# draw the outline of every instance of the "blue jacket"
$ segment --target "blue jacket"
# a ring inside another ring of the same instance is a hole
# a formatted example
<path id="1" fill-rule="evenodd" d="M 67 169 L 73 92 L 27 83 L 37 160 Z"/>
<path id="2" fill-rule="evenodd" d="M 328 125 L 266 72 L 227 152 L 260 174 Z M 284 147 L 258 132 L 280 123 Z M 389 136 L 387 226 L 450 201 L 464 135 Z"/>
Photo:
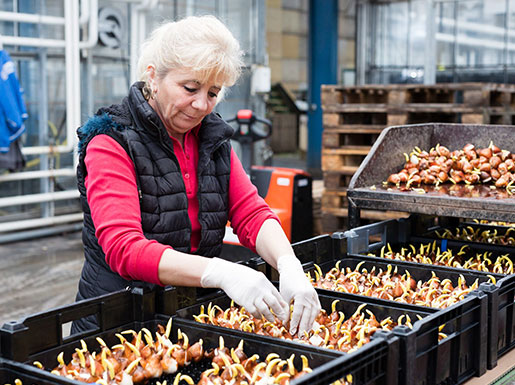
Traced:
<path id="1" fill-rule="evenodd" d="M 10 143 L 18 138 L 25 130 L 24 122 L 28 117 L 22 95 L 23 91 L 20 86 L 15 71 L 15 66 L 7 52 L 0 50 L 0 152 L 9 152 Z"/>

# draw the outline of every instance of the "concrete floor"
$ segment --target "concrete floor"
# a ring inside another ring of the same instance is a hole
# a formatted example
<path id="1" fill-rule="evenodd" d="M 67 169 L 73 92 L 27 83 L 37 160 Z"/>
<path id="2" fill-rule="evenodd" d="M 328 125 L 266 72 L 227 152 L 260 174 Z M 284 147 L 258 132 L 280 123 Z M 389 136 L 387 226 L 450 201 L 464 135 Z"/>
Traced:
<path id="1" fill-rule="evenodd" d="M 75 232 L 58 236 L 0 245 L 0 280 L 2 288 L 2 294 L 0 298 L 0 326 L 9 321 L 19 320 L 25 316 L 48 310 L 52 308 L 74 302 L 78 282 L 83 262 L 83 250 L 81 232 Z"/>

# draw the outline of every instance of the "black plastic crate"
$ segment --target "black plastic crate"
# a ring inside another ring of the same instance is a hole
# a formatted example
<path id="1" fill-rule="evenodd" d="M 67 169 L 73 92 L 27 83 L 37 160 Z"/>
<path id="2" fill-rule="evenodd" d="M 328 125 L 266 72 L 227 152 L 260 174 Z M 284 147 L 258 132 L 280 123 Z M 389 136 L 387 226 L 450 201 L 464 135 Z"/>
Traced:
<path id="1" fill-rule="evenodd" d="M 392 260 L 380 257 L 380 250 L 384 247 L 386 251 L 388 244 L 395 251 L 405 248 L 411 251 L 410 244 L 415 246 L 418 251 L 420 245 L 434 244 L 436 248 L 443 250 L 452 250 L 457 253 L 464 246 L 467 257 L 473 257 L 477 253 L 492 252 L 490 259 L 494 259 L 498 256 L 507 254 L 509 258 L 515 261 L 515 248 L 500 247 L 493 245 L 484 245 L 479 243 L 455 241 L 418 235 L 419 232 L 427 233 L 434 232 L 435 227 L 424 228 L 416 216 L 411 217 L 385 221 L 359 227 L 345 232 L 342 236 L 346 239 L 346 251 L 351 255 L 364 255 L 373 258 L 378 258 L 378 261 Z M 458 268 L 438 265 L 437 268 L 449 269 L 451 271 L 463 273 L 465 272 L 483 275 L 491 275 L 499 279 L 506 275 L 503 274 L 479 271 L 480 270 Z M 430 264 L 423 264 L 415 262 L 401 261 L 416 266 L 435 266 Z M 376 254 L 377 257 L 367 255 L 370 253 Z"/>
<path id="2" fill-rule="evenodd" d="M 496 366 L 498 358 L 515 347 L 515 275 L 508 277 L 498 274 L 494 274 L 472 270 L 439 266 L 439 268 L 459 273 L 470 272 L 474 274 L 486 276 L 490 274 L 498 280 L 496 284 L 485 283 L 480 286 L 480 290 L 484 291 L 488 296 L 488 368 L 491 369 Z M 421 242 L 426 244 L 435 241 L 440 248 L 443 240 L 424 238 L 416 235 L 420 233 L 426 233 L 430 231 L 432 222 L 424 224 L 416 217 L 411 217 L 406 219 L 391 220 L 364 226 L 345 232 L 347 251 L 353 255 L 365 255 L 369 252 L 377 252 L 389 243 L 394 248 L 404 247 L 408 244 Z M 494 256 L 501 254 L 503 255 L 510 251 L 509 257 L 515 262 L 515 250 L 502 246 L 477 244 L 479 243 L 452 241 L 448 239 L 446 247 L 458 250 L 464 245 L 468 246 L 473 253 L 478 252 L 491 251 Z M 403 262 L 407 264 L 420 265 L 412 262 Z"/>
<path id="3" fill-rule="evenodd" d="M 336 379 L 346 378 L 347 374 L 352 373 L 352 385 L 367 384 L 377 384 L 386 385 L 398 383 L 398 374 L 397 372 L 399 363 L 398 358 L 399 340 L 392 333 L 379 330 L 372 337 L 370 342 L 356 351 L 346 354 L 323 365 L 316 370 L 302 377 L 297 381 L 292 382 L 291 385 L 306 385 L 317 384 L 331 385 Z M 341 376 L 345 373 L 345 377 Z"/>
<path id="4" fill-rule="evenodd" d="M 354 352 L 344 355 L 345 359 L 341 359 L 343 354 L 329 349 L 319 349 L 306 344 L 301 344 L 220 327 L 211 325 L 201 324 L 195 321 L 174 317 L 174 322 L 183 331 L 187 330 L 186 326 L 196 329 L 201 329 L 203 333 L 213 336 L 218 340 L 218 336 L 232 336 L 235 346 L 242 338 L 245 342 L 244 346 L 250 346 L 249 341 L 258 340 L 260 349 L 255 351 L 263 360 L 268 353 L 274 352 L 285 358 L 294 353 L 299 361 L 300 354 L 306 355 L 313 370 L 310 375 L 291 382 L 291 385 L 328 384 L 352 374 L 353 385 L 392 384 L 397 384 L 397 375 L 396 370 L 398 362 L 398 338 L 391 333 L 380 333 L 367 344 Z M 354 359 L 364 364 L 361 366 L 357 365 Z M 249 347 L 246 351 L 252 352 Z"/>
<path id="5" fill-rule="evenodd" d="M 403 304 L 416 312 L 424 309 L 433 313 L 414 324 L 414 330 L 393 329 L 395 334 L 401 337 L 400 384 L 420 384 L 461 383 L 473 376 L 481 376 L 487 369 L 487 340 L 488 321 L 487 296 L 479 291 L 474 291 L 463 300 L 445 309 L 433 309 L 425 307 Z M 482 283 L 490 280 L 485 274 L 479 275 L 472 271 L 463 269 L 457 272 L 450 269 L 405 262 L 400 262 L 372 257 L 346 255 L 350 240 L 341 233 L 336 233 L 330 236 L 323 236 L 297 243 L 293 245 L 296 254 L 302 262 L 306 271 L 314 269 L 313 263 L 317 263 L 325 274 L 340 260 L 340 268 L 349 266 L 352 270 L 361 262 L 365 262 L 362 266 L 370 270 L 374 266 L 386 269 L 388 264 L 396 266 L 401 274 L 407 269 L 415 280 L 431 278 L 431 270 L 441 279 L 449 278 L 455 285 L 460 274 L 462 274 L 470 286 L 478 277 Z M 439 327 L 444 324 L 448 338 L 438 341 Z M 344 294 L 331 291 L 317 289 L 320 294 L 338 296 Z M 351 294 L 344 295 L 353 297 L 360 301 L 367 301 L 372 298 Z M 399 303 L 393 301 L 374 299 L 376 303 Z"/>
<path id="6" fill-rule="evenodd" d="M 497 363 L 497 359 L 511 350 L 515 347 L 515 275 L 511 275 L 497 281 L 496 285 L 490 284 L 484 284 L 480 286 L 480 290 L 484 291 L 488 296 L 488 335 L 489 369 L 493 368 Z"/>
<path id="7" fill-rule="evenodd" d="M 498 221 L 494 221 L 480 220 L 469 218 L 465 218 L 467 219 L 463 219 L 463 223 L 476 225 L 480 225 L 493 226 L 501 228 L 506 228 L 515 227 L 515 222 L 511 221 L 512 222 Z"/>
<path id="8" fill-rule="evenodd" d="M 482 249 L 502 253 L 508 253 L 515 254 L 515 244 L 510 244 L 492 243 L 469 240 L 447 238 L 443 238 L 436 233 L 438 232 L 441 236 L 446 230 L 455 235 L 458 228 L 460 232 L 464 229 L 470 229 L 473 231 L 479 230 L 479 232 L 488 231 L 497 233 L 497 236 L 503 236 L 508 233 L 508 237 L 512 237 L 515 238 L 515 228 L 511 227 L 487 225 L 488 224 L 479 224 L 463 223 L 457 226 L 440 226 L 429 229 L 419 237 L 421 240 L 428 239 L 446 240 L 450 245 L 455 244 L 463 244 L 474 245 Z"/>
<path id="9" fill-rule="evenodd" d="M 144 327 L 154 332 L 159 324 L 166 325 L 170 316 L 155 313 L 157 299 L 162 297 L 156 296 L 156 292 L 135 289 L 131 292 L 125 291 L 99 297 L 31 316 L 17 322 L 10 322 L 4 325 L 0 331 L 2 339 L 2 355 L 18 362 L 17 366 L 21 367 L 32 373 L 38 373 L 56 381 L 48 384 L 80 384 L 78 382 L 56 376 L 31 366 L 32 361 L 40 361 L 49 371 L 57 365 L 57 357 L 60 352 L 64 352 L 64 358 L 67 363 L 76 347 L 80 347 L 80 339 L 84 339 L 90 351 L 100 350 L 96 337 L 101 337 L 109 346 L 119 342 L 114 334 L 128 329 L 139 330 Z M 259 336 L 246 335 L 230 330 L 214 330 L 208 326 L 185 320 L 175 319 L 172 324 L 171 337 L 175 336 L 178 328 L 189 336 L 190 342 L 202 338 L 206 349 L 218 346 L 220 335 L 224 338 L 226 346 L 235 346 L 244 338 L 244 350 L 248 355 L 259 354 L 262 360 L 270 353 L 277 353 L 285 359 L 295 352 L 296 356 L 295 362 L 297 367 L 301 367 L 300 354 L 307 356 L 313 371 L 309 378 L 329 379 L 333 381 L 339 378 L 333 373 L 322 373 L 318 368 L 340 356 L 332 351 L 321 352 L 308 346 L 285 344 L 271 344 Z M 64 337 L 62 330 L 65 323 L 89 315 L 95 315 L 101 320 L 100 327 L 84 334 Z M 181 374 L 188 374 L 197 380 L 203 370 L 209 368 L 192 364 L 180 370 Z M 161 291 L 160 296 L 165 296 L 169 307 L 174 308 L 173 302 L 177 300 L 177 292 L 173 290 Z M 301 378 L 291 384 L 324 384 L 327 382 L 307 382 Z M 379 338 L 373 345 L 383 346 L 386 342 Z M 175 378 L 175 374 L 168 378 L 169 382 Z M 395 337 L 389 336 L 395 341 Z"/>
<path id="10" fill-rule="evenodd" d="M 154 332 L 159 324 L 165 326 L 170 316 L 156 313 L 155 308 L 159 298 L 166 298 L 167 302 L 177 301 L 177 292 L 172 290 L 161 291 L 160 296 L 156 296 L 156 292 L 133 289 L 79 302 L 75 304 L 54 309 L 48 312 L 39 313 L 16 322 L 9 322 L 0 329 L 3 356 L 17 362 L 16 365 L 31 373 L 39 374 L 49 379 L 48 384 L 79 384 L 81 383 L 50 374 L 31 365 L 35 361 L 39 361 L 46 369 L 50 370 L 57 366 L 57 355 L 63 351 L 65 363 L 70 361 L 72 353 L 80 346 L 80 340 L 84 339 L 90 351 L 97 351 L 100 347 L 95 337 L 100 337 L 110 346 L 118 342 L 115 334 L 127 329 L 138 330 L 144 327 Z M 191 321 L 175 318 L 172 323 L 171 339 L 175 340 L 179 328 L 193 341 L 203 338 L 205 349 L 217 347 L 219 343 L 219 337 L 223 336 L 226 346 L 236 346 L 244 338 L 244 351 L 249 355 L 258 354 L 263 361 L 269 353 L 275 352 L 285 359 L 295 352 L 295 366 L 301 367 L 301 354 L 306 356 L 313 371 L 306 380 L 299 378 L 290 384 L 327 384 L 338 379 L 347 373 L 346 369 L 354 369 L 355 363 L 349 362 L 342 366 L 342 371 L 325 373 L 324 365 L 333 370 L 332 360 L 341 356 L 337 352 L 321 351 L 305 345 L 278 342 L 273 344 L 261 336 L 247 334 L 227 329 L 217 330 L 212 327 Z M 65 323 L 89 315 L 95 315 L 102 321 L 99 328 L 82 334 L 63 337 L 62 329 Z M 390 334 L 377 339 L 371 343 L 371 350 L 375 349 L 374 355 L 379 351 L 384 362 L 390 351 L 386 348 L 391 345 L 397 346 L 397 338 Z M 211 366 L 200 363 L 190 365 L 178 371 L 190 376 L 197 381 L 202 371 Z M 169 377 L 163 376 L 169 383 L 173 382 L 176 374 Z M 360 372 L 356 371 L 356 384 L 365 383 L 359 381 Z M 361 359 L 361 354 L 352 356 Z M 374 365 L 373 370 L 379 370 Z"/>
<path id="11" fill-rule="evenodd" d="M 353 384 L 397 384 L 397 366 L 399 351 L 398 341 L 392 337 L 392 332 L 381 331 L 375 333 L 369 343 L 350 353 L 345 353 L 333 350 L 267 336 L 262 336 L 271 345 L 279 345 L 277 344 L 308 346 L 316 351 L 329 353 L 345 357 L 330 364 L 338 374 L 333 380 L 341 377 L 345 374 L 352 374 L 354 380 Z M 330 313 L 333 301 L 337 300 L 336 309 L 343 312 L 347 318 L 353 314 L 360 305 L 367 303 L 365 309 L 370 310 L 379 321 L 390 316 L 395 320 L 402 315 L 409 315 L 413 322 L 418 319 L 417 314 L 423 317 L 428 316 L 434 310 L 430 309 L 423 309 L 416 311 L 403 304 L 378 304 L 374 301 L 359 301 L 352 297 L 320 295 L 319 297 L 323 308 Z M 231 299 L 224 294 L 200 301 L 194 305 L 177 311 L 177 317 L 192 322 L 194 315 L 199 315 L 201 306 L 206 309 L 210 303 L 224 309 L 228 308 L 231 304 Z M 209 325 L 214 331 L 225 330 L 233 330 L 213 325 Z M 254 334 L 241 331 L 233 331 L 245 336 Z M 315 373 L 313 378 L 326 375 L 324 370 L 323 374 Z M 384 339 L 383 343 L 377 343 L 379 338 Z M 306 384 L 317 383 L 306 380 Z"/>
<path id="12" fill-rule="evenodd" d="M 401 356 L 400 365 L 404 370 L 399 383 L 407 385 L 416 384 L 424 385 L 431 384 L 460 384 L 474 376 L 479 377 L 485 373 L 487 368 L 487 298 L 485 294 L 479 291 L 474 291 L 462 301 L 422 319 L 414 324 L 412 330 L 403 326 L 394 328 L 394 334 L 401 338 Z M 452 330 L 444 340 L 438 341 L 438 332 L 440 325 L 446 325 L 444 332 L 448 327 Z"/>
<path id="13" fill-rule="evenodd" d="M 312 349 L 307 349 L 303 346 L 295 347 L 268 344 L 257 336 L 243 336 L 230 330 L 214 331 L 209 326 L 177 319 L 172 322 L 171 339 L 175 341 L 178 329 L 187 336 L 192 343 L 202 339 L 205 349 L 216 348 L 219 344 L 219 338 L 223 337 L 226 346 L 235 348 L 243 338 L 245 342 L 243 348 L 248 356 L 255 354 L 260 355 L 260 360 L 264 360 L 269 353 L 277 353 L 284 359 L 288 358 L 292 353 L 296 354 L 295 363 L 297 368 L 302 367 L 300 356 L 305 354 L 313 370 L 335 358 L 335 355 L 323 354 Z M 65 345 L 38 353 L 30 355 L 28 362 L 39 361 L 49 370 L 53 369 L 57 364 L 56 357 L 60 352 L 64 352 L 64 362 L 69 362 L 76 347 L 80 347 L 80 342 L 76 340 Z M 158 324 L 165 326 L 169 317 L 157 314 L 153 320 L 142 322 L 129 322 L 122 326 L 98 335 L 110 346 L 119 342 L 115 337 L 114 334 L 127 329 L 138 330 L 144 327 L 153 332 L 157 329 Z M 177 371 L 190 376 L 197 382 L 202 372 L 210 368 L 212 364 L 208 359 L 197 363 L 193 363 Z M 90 351 L 100 351 L 100 346 L 94 338 L 87 338 L 86 342 Z M 170 375 L 165 374 L 160 378 L 161 382 L 166 379 L 168 383 L 172 383 L 177 373 Z M 149 384 L 154 384 L 156 380 L 151 380 Z"/>
<path id="14" fill-rule="evenodd" d="M 63 385 L 80 384 L 63 377 L 60 378 L 51 374 L 30 366 L 7 360 L 0 359 L 0 384 L 6 384 L 8 383 L 14 385 L 17 378 L 22 381 L 23 385 Z"/>
<path id="15" fill-rule="evenodd" d="M 151 319 L 155 313 L 156 296 L 154 292 L 140 288 L 136 288 L 131 291 L 124 290 L 98 297 L 94 299 L 81 301 L 75 303 L 32 315 L 18 321 L 12 321 L 4 324 L 0 330 L 1 356 L 19 362 L 27 362 L 32 355 L 52 349 L 65 346 L 69 344 L 92 336 L 96 337 L 105 332 L 130 322 L 143 322 Z M 65 336 L 63 332 L 63 325 L 66 328 L 71 322 L 89 316 L 94 316 L 98 321 L 99 327 L 71 336 Z"/>
<path id="16" fill-rule="evenodd" d="M 427 384 L 460 383 L 475 375 L 480 376 L 486 371 L 487 363 L 487 332 L 488 328 L 487 315 L 487 296 L 481 292 L 476 290 L 468 295 L 465 299 L 445 309 L 433 309 L 433 314 L 415 323 L 413 330 L 401 327 L 393 329 L 395 334 L 401 337 L 401 384 Z M 431 278 L 431 270 L 426 267 L 416 269 L 398 264 L 398 272 L 402 274 L 404 268 L 410 271 L 411 276 L 416 280 Z M 349 267 L 353 268 L 366 257 L 358 258 L 349 256 L 341 260 L 340 267 Z M 442 279 L 448 278 L 456 284 L 457 276 L 451 273 L 440 271 L 434 271 Z M 370 270 L 372 266 L 382 267 L 384 271 L 388 263 L 380 264 L 376 261 L 366 261 L 362 266 Z M 439 327 L 445 324 L 444 331 L 449 336 L 439 342 L 438 337 Z M 404 304 L 405 308 L 410 308 L 415 312 L 430 308 L 420 306 Z M 331 262 L 321 266 L 323 273 L 335 265 Z M 463 274 L 469 285 L 477 276 Z M 378 299 L 373 299 L 378 303 L 398 303 L 394 301 Z M 363 301 L 368 297 L 357 295 L 347 294 Z M 341 295 L 335 292 L 317 289 L 321 293 L 332 293 L 336 296 Z"/>
<path id="17" fill-rule="evenodd" d="M 425 317 L 438 311 L 432 308 L 416 307 L 407 304 L 399 303 L 388 303 L 375 298 L 363 297 L 357 298 L 353 295 L 344 293 L 338 293 L 338 295 L 332 295 L 325 293 L 318 296 L 322 307 L 329 314 L 334 301 L 338 301 L 335 308 L 344 313 L 347 319 L 354 314 L 359 306 L 366 304 L 362 311 L 369 310 L 375 315 L 378 321 L 390 317 L 395 320 L 402 315 L 409 315 L 413 323 L 418 319 L 417 315 Z M 178 310 L 176 314 L 180 319 L 193 320 L 193 315 L 199 315 L 201 305 L 206 309 L 211 302 L 212 306 L 217 305 L 221 308 L 225 309 L 231 306 L 231 299 L 224 294 L 200 301 L 196 304 L 192 306 Z M 276 343 L 284 340 L 271 337 L 265 337 L 272 343 Z M 332 351 L 332 349 L 318 348 L 314 347 L 312 348 Z M 213 327 L 224 329 L 218 326 Z M 245 334 L 254 334 L 245 332 Z M 296 344 L 295 342 L 287 342 Z M 343 355 L 343 352 L 338 353 Z M 300 345 L 305 346 L 305 344 Z"/>
<path id="18" fill-rule="evenodd" d="M 392 272 L 396 269 L 399 274 L 403 275 L 407 270 L 414 281 L 425 281 L 429 280 L 434 272 L 440 280 L 448 279 L 452 282 L 453 286 L 457 285 L 460 275 L 464 278 L 468 286 L 471 286 L 477 279 L 480 284 L 484 282 L 490 282 L 490 278 L 483 274 L 476 274 L 476 272 L 471 270 L 462 269 L 458 272 L 438 266 L 418 264 L 414 263 L 383 259 L 361 255 L 349 255 L 338 261 L 330 261 L 318 264 L 323 274 L 324 274 L 334 267 L 336 262 L 339 262 L 339 266 L 341 270 L 348 267 L 353 270 L 360 264 L 360 268 L 366 268 L 368 272 L 375 267 L 377 272 L 380 268 L 384 271 L 388 270 L 388 265 L 392 265 Z M 339 292 L 317 288 L 318 292 L 333 296 Z M 306 272 L 309 272 L 314 277 L 315 266 L 307 264 L 304 267 Z M 382 299 L 377 299 L 386 303 L 399 303 L 394 301 Z M 349 294 L 361 298 L 365 297 L 363 295 L 353 294 Z M 414 305 L 410 305 L 416 308 L 424 308 L 424 306 Z"/>

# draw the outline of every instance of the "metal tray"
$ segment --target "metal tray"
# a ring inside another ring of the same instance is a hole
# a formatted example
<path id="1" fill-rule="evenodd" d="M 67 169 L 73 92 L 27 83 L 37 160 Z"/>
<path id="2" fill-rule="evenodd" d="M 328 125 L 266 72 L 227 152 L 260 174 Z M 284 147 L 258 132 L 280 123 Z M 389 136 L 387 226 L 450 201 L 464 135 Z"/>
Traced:
<path id="1" fill-rule="evenodd" d="M 351 180 L 348 191 L 350 228 L 359 226 L 359 209 L 391 210 L 442 216 L 476 218 L 505 221 L 512 221 L 515 215 L 515 197 L 500 199 L 490 196 L 457 196 L 452 193 L 446 193 L 442 190 L 423 194 L 412 191 L 408 192 L 389 190 L 382 185 L 389 175 L 402 169 L 405 160 L 402 154 L 411 152 L 415 146 L 427 150 L 440 144 L 452 150 L 458 149 L 469 143 L 486 148 L 492 140 L 500 148 L 515 152 L 515 126 L 451 124 L 445 123 L 422 124 L 390 127 L 383 131 Z M 479 185 L 473 188 L 480 194 L 488 195 L 489 187 Z"/>

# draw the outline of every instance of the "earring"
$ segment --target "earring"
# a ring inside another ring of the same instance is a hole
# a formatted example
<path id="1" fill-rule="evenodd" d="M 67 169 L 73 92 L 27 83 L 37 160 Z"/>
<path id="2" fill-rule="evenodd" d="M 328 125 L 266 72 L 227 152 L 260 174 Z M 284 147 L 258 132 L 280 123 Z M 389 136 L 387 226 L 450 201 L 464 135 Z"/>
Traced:
<path id="1" fill-rule="evenodd" d="M 157 93 L 157 88 L 153 88 L 151 92 L 151 98 L 154 99 L 155 99 L 155 97 Z"/>
<path id="2" fill-rule="evenodd" d="M 153 98 L 153 92 L 147 82 L 143 87 L 142 90 L 143 95 L 146 101 L 147 99 L 147 101 L 151 98 Z"/>

